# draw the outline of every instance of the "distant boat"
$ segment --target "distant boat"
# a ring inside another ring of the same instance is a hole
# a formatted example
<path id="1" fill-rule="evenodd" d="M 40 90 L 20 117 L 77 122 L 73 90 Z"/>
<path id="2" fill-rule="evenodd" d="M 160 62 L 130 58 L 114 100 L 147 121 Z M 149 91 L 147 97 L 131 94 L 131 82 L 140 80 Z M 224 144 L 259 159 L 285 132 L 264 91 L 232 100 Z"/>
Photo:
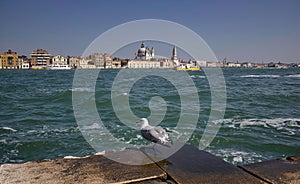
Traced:
<path id="1" fill-rule="evenodd" d="M 32 66 L 31 69 L 34 70 L 44 70 L 44 67 L 42 66 Z"/>
<path id="2" fill-rule="evenodd" d="M 200 67 L 198 66 L 185 65 L 181 64 L 181 65 L 175 67 L 175 70 L 178 71 L 200 71 Z"/>
<path id="3" fill-rule="evenodd" d="M 50 65 L 47 67 L 46 68 L 46 69 L 51 70 L 66 70 L 73 69 L 67 65 L 56 64 L 54 65 Z"/>

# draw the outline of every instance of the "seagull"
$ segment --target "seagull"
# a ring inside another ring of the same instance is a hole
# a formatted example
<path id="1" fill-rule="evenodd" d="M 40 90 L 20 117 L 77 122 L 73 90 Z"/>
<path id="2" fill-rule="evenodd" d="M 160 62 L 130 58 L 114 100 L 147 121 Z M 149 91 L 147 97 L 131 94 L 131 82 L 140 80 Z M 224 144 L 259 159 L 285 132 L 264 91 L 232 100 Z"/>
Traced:
<path id="1" fill-rule="evenodd" d="M 141 118 L 137 123 L 141 124 L 141 135 L 147 140 L 156 143 L 166 146 L 168 146 L 167 143 L 171 143 L 173 146 L 173 141 L 171 140 L 166 132 L 162 127 L 158 126 L 150 126 L 148 120 L 145 118 Z"/>

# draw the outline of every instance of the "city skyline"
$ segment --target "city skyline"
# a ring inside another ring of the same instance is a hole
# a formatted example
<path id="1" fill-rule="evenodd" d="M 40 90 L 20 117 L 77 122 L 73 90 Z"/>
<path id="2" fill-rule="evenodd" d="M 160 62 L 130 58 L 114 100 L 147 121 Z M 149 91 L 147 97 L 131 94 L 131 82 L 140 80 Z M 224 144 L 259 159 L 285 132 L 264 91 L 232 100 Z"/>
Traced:
<path id="1" fill-rule="evenodd" d="M 299 63 L 300 55 L 298 51 L 300 47 L 300 28 L 299 19 L 300 1 L 285 1 L 270 0 L 262 1 L 238 1 L 230 0 L 225 2 L 221 1 L 195 1 L 181 2 L 165 1 L 161 2 L 157 1 L 146 2 L 136 1 L 125 2 L 119 1 L 100 2 L 96 1 L 40 1 L 34 0 L 22 1 L 14 0 L 10 1 L 4 0 L 0 2 L 2 9 L 2 15 L 0 19 L 3 25 L 0 32 L 0 49 L 1 53 L 10 49 L 17 52 L 21 55 L 30 55 L 31 51 L 40 48 L 48 50 L 53 55 L 80 56 L 92 41 L 107 30 L 120 24 L 140 19 L 160 19 L 172 21 L 188 27 L 202 37 L 214 52 L 219 61 L 225 58 L 231 61 L 272 62 Z M 170 56 L 170 50 L 163 52 L 164 48 L 155 48 L 161 51 L 163 56 Z M 132 55 L 131 50 L 127 55 L 122 54 L 124 59 Z"/>

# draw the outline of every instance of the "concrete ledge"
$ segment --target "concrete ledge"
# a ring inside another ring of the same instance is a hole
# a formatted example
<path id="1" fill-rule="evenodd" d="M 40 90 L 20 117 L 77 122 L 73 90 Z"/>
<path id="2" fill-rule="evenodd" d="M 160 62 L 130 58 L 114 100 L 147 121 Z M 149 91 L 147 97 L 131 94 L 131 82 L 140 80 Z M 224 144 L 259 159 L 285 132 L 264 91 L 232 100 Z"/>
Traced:
<path id="1" fill-rule="evenodd" d="M 52 183 L 89 183 L 129 183 L 143 181 L 153 179 L 166 178 L 166 173 L 159 168 L 156 164 L 140 165 L 141 166 L 121 164 L 108 159 L 102 155 L 91 155 L 91 156 L 80 158 L 65 158 L 53 160 L 30 162 L 22 164 L 7 164 L 1 165 L 0 172 L 0 184 L 24 183 L 29 184 Z M 150 159 L 138 150 L 125 150 L 120 152 L 111 152 L 107 154 L 118 154 L 122 153 L 122 158 L 129 158 L 128 163 L 132 159 Z"/>
<path id="2" fill-rule="evenodd" d="M 226 183 L 233 184 L 252 184 L 265 183 L 257 178 L 247 173 L 235 166 L 226 162 L 219 158 L 207 152 L 200 150 L 192 145 L 185 144 L 180 150 L 166 159 L 157 163 L 174 181 L 178 183 L 199 184 L 201 183 L 206 184 Z M 164 151 L 165 148 L 159 146 L 156 151 L 160 153 Z M 151 154 L 147 153 L 151 158 L 156 156 Z"/>
<path id="3" fill-rule="evenodd" d="M 287 159 L 279 159 L 241 166 L 237 167 L 228 163 L 217 157 L 190 145 L 182 143 L 176 143 L 173 148 L 184 146 L 172 155 L 166 158 L 165 156 L 172 152 L 172 148 L 166 148 L 161 146 L 147 147 L 139 149 L 127 149 L 123 151 L 109 151 L 104 154 L 93 155 L 81 158 L 69 157 L 58 159 L 29 162 L 21 164 L 4 164 L 0 166 L 0 184 L 28 183 L 32 184 L 49 183 L 53 184 L 94 183 L 146 183 L 150 184 L 167 183 L 171 184 L 176 183 L 190 184 L 195 183 L 205 183 L 209 184 L 226 183 L 234 184 L 261 183 L 292 183 L 296 184 L 300 183 L 300 160 L 296 157 L 290 157 Z M 123 162 L 122 163 L 113 161 L 107 158 Z M 165 159 L 159 159 L 160 157 Z"/>
<path id="4" fill-rule="evenodd" d="M 264 162 L 245 165 L 240 167 L 251 174 L 256 176 L 267 182 L 272 183 L 283 183 L 300 184 L 300 158 L 298 157 L 288 157 L 285 159 L 280 159 L 265 161 Z"/>

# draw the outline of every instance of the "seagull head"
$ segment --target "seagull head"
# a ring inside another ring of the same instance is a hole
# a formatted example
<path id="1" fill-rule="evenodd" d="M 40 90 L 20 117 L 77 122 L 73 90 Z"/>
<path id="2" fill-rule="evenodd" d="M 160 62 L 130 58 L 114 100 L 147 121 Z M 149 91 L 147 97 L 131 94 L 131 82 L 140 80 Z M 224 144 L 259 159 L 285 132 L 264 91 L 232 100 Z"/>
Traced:
<path id="1" fill-rule="evenodd" d="M 149 125 L 149 124 L 148 120 L 145 118 L 141 118 L 140 120 L 135 123 L 142 125 L 140 126 L 144 127 Z"/>

